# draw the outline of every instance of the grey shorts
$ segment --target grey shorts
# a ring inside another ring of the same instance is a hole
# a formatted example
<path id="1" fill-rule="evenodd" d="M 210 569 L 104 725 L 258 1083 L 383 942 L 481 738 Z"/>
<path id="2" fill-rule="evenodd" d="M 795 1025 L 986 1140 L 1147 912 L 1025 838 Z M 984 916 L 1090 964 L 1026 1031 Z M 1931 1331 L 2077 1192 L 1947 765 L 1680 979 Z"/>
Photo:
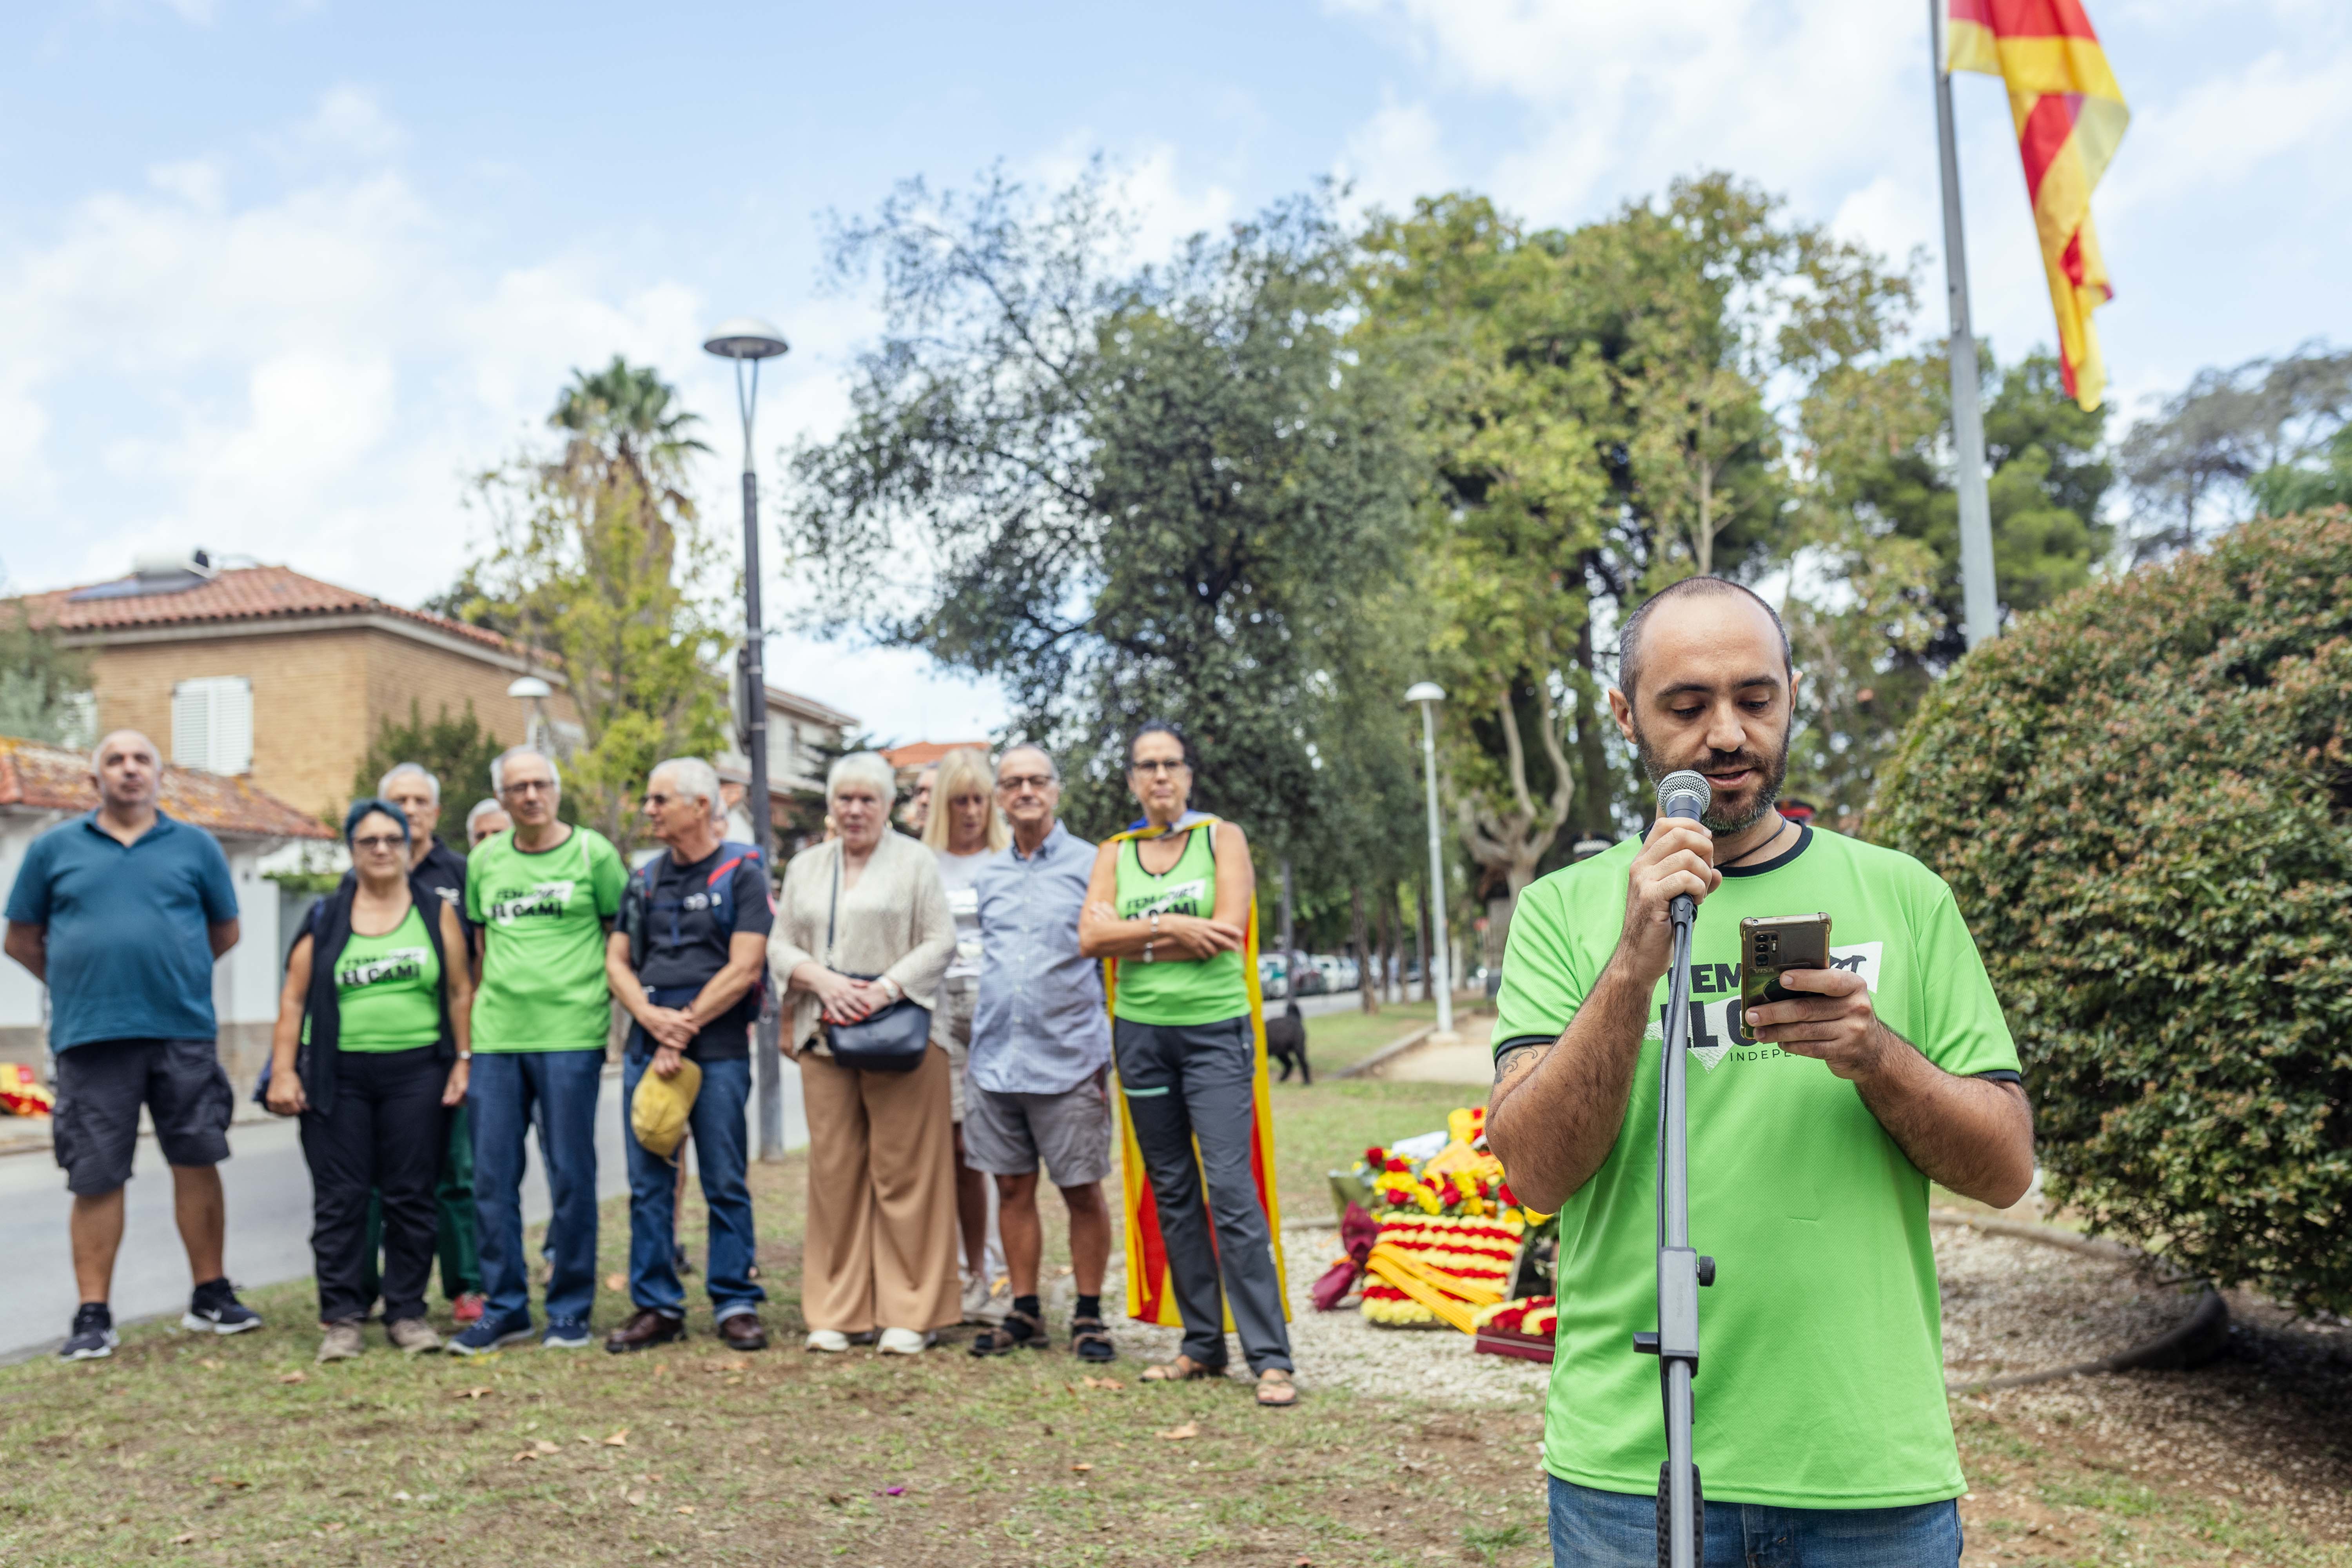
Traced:
<path id="1" fill-rule="evenodd" d="M 950 1121 L 961 1125 L 967 1118 L 967 1071 L 970 1039 L 976 1004 L 976 980 L 968 977 L 942 982 L 935 995 L 932 1038 L 947 1054 L 950 1068 Z"/>
<path id="2" fill-rule="evenodd" d="M 1054 1184 L 1064 1188 L 1084 1186 L 1104 1180 L 1112 1173 L 1111 1142 L 1113 1119 L 1103 1075 L 1099 1075 L 1061 1093 L 997 1093 L 974 1084 L 968 1086 L 963 1127 L 967 1164 L 975 1170 L 1001 1175 L 1028 1175 L 1038 1171 L 1041 1159 Z"/>
<path id="3" fill-rule="evenodd" d="M 58 1052 L 53 1138 L 57 1162 L 68 1173 L 70 1193 L 98 1197 L 121 1187 L 131 1175 L 142 1106 L 151 1112 L 161 1152 L 174 1166 L 209 1167 L 229 1158 L 226 1132 L 234 1111 L 234 1092 L 213 1040 L 134 1038 L 87 1042 Z"/>

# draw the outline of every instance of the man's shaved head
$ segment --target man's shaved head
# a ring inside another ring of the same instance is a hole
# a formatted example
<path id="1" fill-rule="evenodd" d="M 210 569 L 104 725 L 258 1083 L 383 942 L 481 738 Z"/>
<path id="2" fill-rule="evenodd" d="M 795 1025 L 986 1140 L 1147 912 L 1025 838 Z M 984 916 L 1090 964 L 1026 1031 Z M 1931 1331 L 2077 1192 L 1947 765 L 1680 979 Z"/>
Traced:
<path id="1" fill-rule="evenodd" d="M 1619 633 L 1618 688 L 1631 700 L 1637 698 L 1643 634 L 1655 611 L 1684 599 L 1698 597 L 1743 599 L 1768 616 L 1778 638 L 1784 676 L 1793 668 L 1787 631 L 1778 613 L 1762 597 L 1743 585 L 1715 576 L 1692 576 L 1667 586 L 1641 605 L 1624 623 Z"/>
<path id="2" fill-rule="evenodd" d="M 152 741 L 142 732 L 132 729 L 122 729 L 111 732 L 101 738 L 90 754 L 90 766 L 94 773 L 102 772 L 105 759 L 110 751 L 120 746 L 131 745 L 143 753 L 152 764 L 161 768 L 160 752 Z"/>

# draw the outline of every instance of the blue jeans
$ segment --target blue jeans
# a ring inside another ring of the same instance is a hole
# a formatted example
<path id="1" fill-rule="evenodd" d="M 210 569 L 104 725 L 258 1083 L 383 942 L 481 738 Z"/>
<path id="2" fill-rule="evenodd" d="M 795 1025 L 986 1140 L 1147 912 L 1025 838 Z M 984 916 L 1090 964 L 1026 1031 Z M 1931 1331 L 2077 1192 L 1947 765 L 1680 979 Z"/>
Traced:
<path id="1" fill-rule="evenodd" d="M 699 1063 L 702 1078 L 688 1121 L 698 1177 L 709 1215 L 706 1284 L 717 1320 L 753 1310 L 766 1300 L 763 1289 L 748 1277 L 756 1258 L 756 1234 L 745 1173 L 747 1154 L 745 1111 L 751 1087 L 750 1061 L 740 1058 Z M 676 1318 L 685 1313 L 685 1293 L 677 1272 L 674 1205 L 677 1165 L 639 1144 L 630 1118 L 623 1118 L 631 1197 L 630 1293 L 634 1305 Z M 634 1030 L 623 1067 L 623 1104 L 628 1106 L 653 1058 L 640 1030 Z"/>
<path id="2" fill-rule="evenodd" d="M 1709 1501 L 1705 1504 L 1702 1568 L 1958 1568 L 1963 1536 L 1956 1503 L 1949 1500 L 1913 1506 L 1848 1510 L 1803 1509 Z M 1654 1568 L 1658 1561 L 1656 1494 L 1630 1495 L 1588 1489 L 1549 1476 L 1550 1540 L 1555 1568 Z"/>
<path id="3" fill-rule="evenodd" d="M 593 1305 L 597 1232 L 595 1130 L 604 1056 L 602 1047 L 550 1051 L 475 1052 L 467 1098 L 474 1132 L 476 1195 L 488 1321 L 527 1327 L 530 1321 L 529 1279 L 523 1241 L 520 1188 L 525 1170 L 525 1133 L 536 1122 L 552 1203 L 548 1239 L 552 1272 L 544 1296 L 551 1321 L 587 1323 Z"/>

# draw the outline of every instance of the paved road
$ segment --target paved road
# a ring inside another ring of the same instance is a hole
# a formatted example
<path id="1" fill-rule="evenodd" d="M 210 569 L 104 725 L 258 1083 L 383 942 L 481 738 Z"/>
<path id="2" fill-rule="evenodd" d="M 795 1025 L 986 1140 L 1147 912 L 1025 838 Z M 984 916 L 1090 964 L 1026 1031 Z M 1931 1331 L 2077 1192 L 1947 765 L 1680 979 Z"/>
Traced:
<path id="1" fill-rule="evenodd" d="M 62 1173 L 47 1152 L 23 1152 L 0 1161 L 0 1363 L 62 1340 L 77 1304 L 67 1237 L 69 1205 Z M 229 1221 L 226 1259 L 231 1278 L 242 1286 L 257 1286 L 310 1275 L 311 1188 L 294 1123 L 274 1120 L 231 1130 L 232 1158 L 221 1167 Z M 117 1265 L 113 1302 L 118 1322 L 184 1310 L 191 1281 L 172 1216 L 172 1180 L 152 1138 L 142 1138 L 130 1186 L 126 1234 Z M 626 1191 L 617 1071 L 613 1071 L 600 1100 L 598 1184 L 602 1197 Z M 526 1221 L 544 1220 L 551 1205 L 533 1139 L 524 1195 Z"/>

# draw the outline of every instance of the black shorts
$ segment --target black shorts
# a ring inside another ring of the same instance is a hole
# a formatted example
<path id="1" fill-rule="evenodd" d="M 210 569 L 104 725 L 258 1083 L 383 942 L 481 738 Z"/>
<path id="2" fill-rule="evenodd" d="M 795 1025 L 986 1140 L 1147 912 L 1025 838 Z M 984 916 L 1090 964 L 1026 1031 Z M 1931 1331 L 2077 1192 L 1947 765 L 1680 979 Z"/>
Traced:
<path id="1" fill-rule="evenodd" d="M 142 1105 L 152 1113 L 160 1150 L 170 1165 L 212 1167 L 230 1154 L 226 1134 L 234 1112 L 234 1092 L 212 1039 L 127 1038 L 83 1043 L 58 1053 L 53 1135 L 57 1162 L 68 1173 L 68 1189 L 78 1195 L 100 1196 L 121 1187 L 131 1178 Z"/>

